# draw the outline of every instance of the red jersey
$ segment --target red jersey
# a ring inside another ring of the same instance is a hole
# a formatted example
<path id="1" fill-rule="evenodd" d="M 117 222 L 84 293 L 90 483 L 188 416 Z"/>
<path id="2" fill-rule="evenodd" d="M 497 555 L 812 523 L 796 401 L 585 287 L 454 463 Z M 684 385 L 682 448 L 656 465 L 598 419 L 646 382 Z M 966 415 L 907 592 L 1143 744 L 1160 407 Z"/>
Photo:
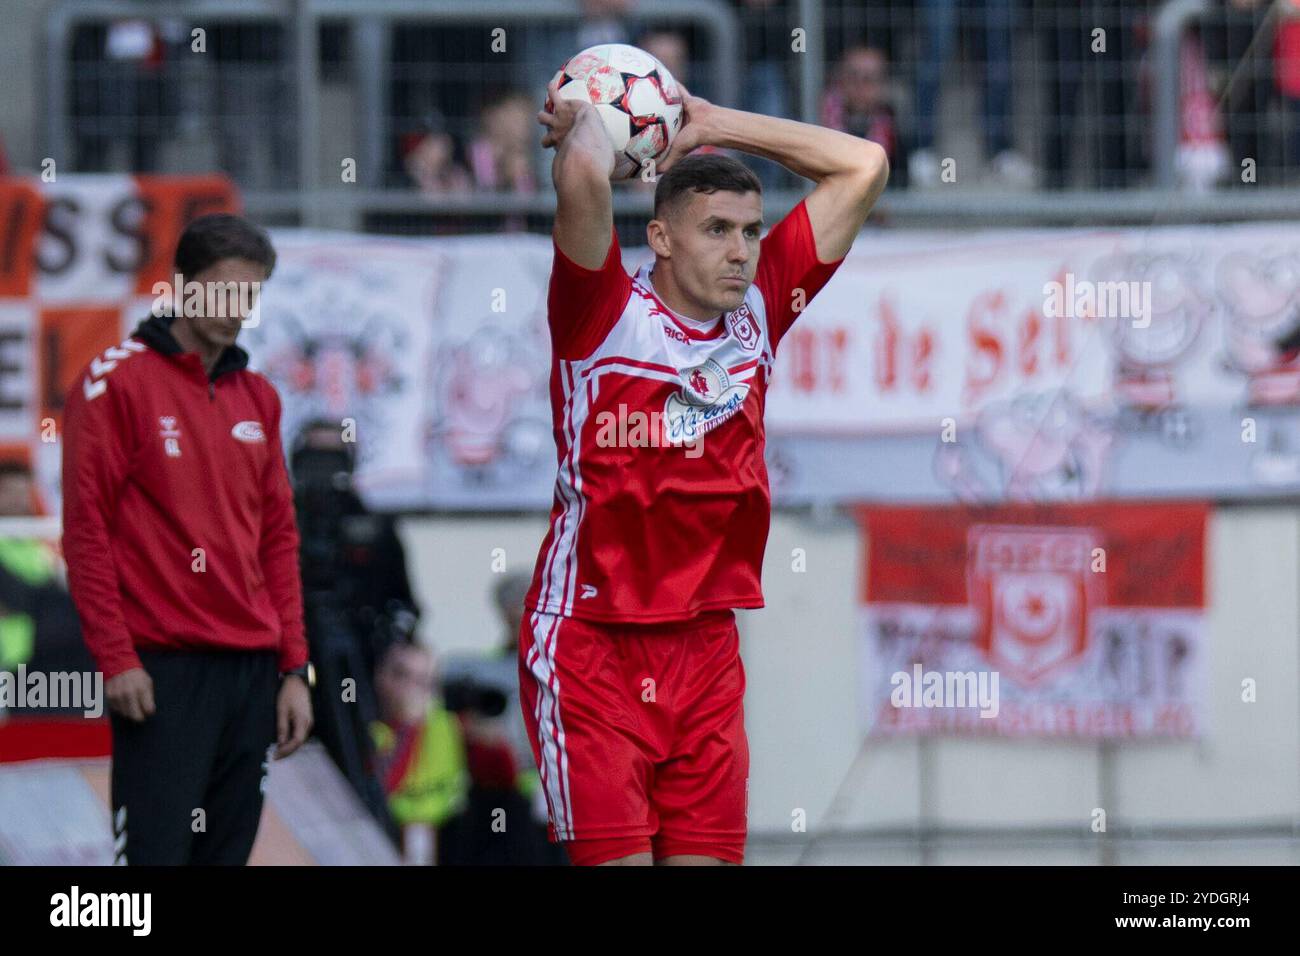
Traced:
<path id="1" fill-rule="evenodd" d="M 533 611 L 595 620 L 650 623 L 688 620 L 705 611 L 764 606 L 759 577 L 770 523 L 770 494 L 764 456 L 764 399 L 775 350 L 797 315 L 795 289 L 802 289 L 806 305 L 843 262 L 819 263 L 805 205 L 802 201 L 761 240 L 756 276 L 740 307 L 705 330 L 673 313 L 654 293 L 648 263 L 631 278 L 623 268 L 616 234 L 600 270 L 579 267 L 556 246 L 548 298 L 548 320 L 552 342 L 551 400 L 559 464 L 554 504 L 526 603 Z"/>
<path id="2" fill-rule="evenodd" d="M 236 346 L 225 349 L 209 377 L 196 353 L 183 352 L 169 330 L 170 318 L 152 318 L 141 324 L 131 338 L 95 359 L 69 389 L 65 409 L 62 479 L 64 551 L 71 594 L 78 609 L 87 646 L 106 679 L 141 664 L 135 649 L 277 649 L 282 672 L 307 662 L 294 506 L 280 438 L 280 400 L 269 380 L 247 369 L 248 354 Z"/>

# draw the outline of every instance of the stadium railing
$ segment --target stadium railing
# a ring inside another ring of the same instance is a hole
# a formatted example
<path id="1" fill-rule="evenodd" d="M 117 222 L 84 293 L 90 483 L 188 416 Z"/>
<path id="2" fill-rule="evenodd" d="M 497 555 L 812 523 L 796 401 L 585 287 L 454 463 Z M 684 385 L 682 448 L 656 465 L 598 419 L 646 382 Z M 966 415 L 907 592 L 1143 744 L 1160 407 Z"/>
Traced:
<path id="1" fill-rule="evenodd" d="M 1300 58 L 1300 49 L 1279 50 L 1275 45 L 1282 27 L 1300 30 L 1300 3 L 1295 0 L 1261 0 L 1252 8 L 1238 9 L 1223 0 L 1166 0 L 1152 20 L 1153 95 L 1152 164 L 1155 186 L 1171 190 L 1178 185 L 1178 151 L 1181 137 L 1180 108 L 1185 93 L 1180 82 L 1182 43 L 1194 27 L 1198 32 L 1208 69 L 1219 69 L 1222 90 L 1212 90 L 1224 137 L 1232 158 L 1226 174 L 1230 183 L 1241 175 L 1240 162 L 1247 157 L 1260 165 L 1262 174 L 1279 173 L 1293 184 L 1300 161 L 1300 89 L 1293 97 L 1281 92 L 1283 63 L 1279 57 Z M 1300 71 L 1300 63 L 1293 63 L 1288 69 Z"/>
<path id="2" fill-rule="evenodd" d="M 164 6 L 140 0 L 86 0 L 55 4 L 47 28 L 45 136 L 48 155 L 65 155 L 80 120 L 71 108 L 73 86 L 103 66 L 70 58 L 74 30 L 129 18 L 187 24 L 261 24 L 281 30 L 282 61 L 269 64 L 259 51 L 231 54 L 227 75 L 258 72 L 243 89 L 280 87 L 286 103 L 278 124 L 294 145 L 290 176 L 253 178 L 243 184 L 246 208 L 266 222 L 397 232 L 423 233 L 496 229 L 504 216 L 521 216 L 528 230 L 548 231 L 552 202 L 544 195 L 470 193 L 462 197 L 424 197 L 414 187 L 395 187 L 383 177 L 392 172 L 394 129 L 406 119 L 392 110 L 392 85 L 404 75 L 425 83 L 460 77 L 462 89 L 489 81 L 496 65 L 441 62 L 432 46 L 416 53 L 433 62 L 415 63 L 394 59 L 394 33 L 494 25 L 573 26 L 580 11 L 575 0 L 447 0 L 435 4 L 420 0 L 184 0 Z M 1136 54 L 1117 63 L 1125 89 L 1150 95 L 1151 114 L 1128 108 L 1119 117 L 1084 108 L 1100 94 L 1087 90 L 1070 147 L 1084 158 L 1076 179 L 1107 171 L 1098 131 L 1123 127 L 1128 138 L 1149 139 L 1151 162 L 1132 176 L 1132 189 L 1067 188 L 1056 192 L 985 188 L 970 179 L 940 190 L 889 191 L 879 206 L 879 220 L 896 224 L 950 226 L 1219 221 L 1300 216 L 1300 192 L 1267 182 L 1240 189 L 1235 158 L 1226 173 L 1236 187 L 1194 192 L 1177 189 L 1183 91 L 1181 50 L 1189 31 L 1216 38 L 1209 68 L 1229 70 L 1228 93 L 1250 90 L 1256 100 L 1222 117 L 1229 139 L 1248 141 L 1253 130 L 1276 144 L 1300 138 L 1272 82 L 1272 45 L 1277 25 L 1300 12 L 1295 0 L 1261 3 L 1267 16 L 1246 15 L 1217 0 L 1164 0 L 1152 3 L 1140 28 L 1125 20 L 1122 30 L 1150 35 L 1150 73 L 1144 77 Z M 909 110 L 906 76 L 918 61 L 921 47 L 914 3 L 861 5 L 838 0 L 791 0 L 790 21 L 802 28 L 806 54 L 792 58 L 793 115 L 815 120 L 839 55 L 859 37 L 882 46 L 894 56 L 898 76 L 891 82 L 903 118 Z M 738 103 L 743 23 L 722 0 L 657 0 L 636 6 L 638 25 L 661 24 L 689 28 L 705 50 L 702 81 L 691 80 L 692 89 L 721 103 Z M 1059 65 L 1046 56 L 1042 29 L 1071 5 L 1051 0 L 1019 0 L 1015 42 L 1017 100 L 1060 82 Z M 181 58 L 176 84 L 187 129 L 202 124 L 212 111 L 202 108 L 215 68 L 199 58 Z M 321 144 L 357 159 L 357 182 L 332 184 Z M 644 216 L 651 206 L 649 194 L 618 190 L 615 209 L 622 224 Z M 123 137 L 158 118 L 129 114 L 123 102 L 115 115 L 100 119 Z M 800 192 L 768 191 L 768 204 L 777 214 L 795 204 Z M 1284 151 L 1271 167 L 1289 182 L 1300 160 Z M 1040 130 L 1027 131 L 1023 108 L 1015 136 L 1019 145 L 1039 143 Z M 341 113 L 356 116 L 356 132 L 339 149 Z M 963 0 L 955 4 L 965 26 L 982 6 Z M 1248 49 L 1221 36 L 1255 29 Z M 523 76 L 537 65 L 515 60 L 510 76 Z M 967 49 L 966 74 L 986 67 Z M 1041 145 L 1024 151 L 1042 164 Z M 448 117 L 466 129 L 472 116 Z M 904 147 L 894 165 L 907 162 Z"/>

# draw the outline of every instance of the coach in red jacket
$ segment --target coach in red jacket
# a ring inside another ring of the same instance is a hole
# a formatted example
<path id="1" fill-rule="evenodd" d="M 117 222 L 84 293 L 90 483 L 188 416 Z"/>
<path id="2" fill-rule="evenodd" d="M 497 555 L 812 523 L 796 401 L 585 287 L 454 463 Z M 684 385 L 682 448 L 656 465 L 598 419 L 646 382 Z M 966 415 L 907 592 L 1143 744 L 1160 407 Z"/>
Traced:
<path id="1" fill-rule="evenodd" d="M 205 215 L 188 226 L 177 245 L 174 270 L 184 281 L 183 308 L 142 321 L 129 339 L 93 360 L 67 393 L 63 454 L 63 544 L 72 592 L 90 651 L 104 674 L 113 734 L 112 803 L 117 862 L 134 864 L 245 863 L 256 838 L 270 745 L 280 758 L 298 749 L 311 728 L 310 668 L 304 635 L 297 530 L 280 436 L 280 400 L 271 382 L 247 368 L 248 354 L 235 343 L 257 293 L 274 268 L 275 253 L 265 232 L 237 216 Z"/>

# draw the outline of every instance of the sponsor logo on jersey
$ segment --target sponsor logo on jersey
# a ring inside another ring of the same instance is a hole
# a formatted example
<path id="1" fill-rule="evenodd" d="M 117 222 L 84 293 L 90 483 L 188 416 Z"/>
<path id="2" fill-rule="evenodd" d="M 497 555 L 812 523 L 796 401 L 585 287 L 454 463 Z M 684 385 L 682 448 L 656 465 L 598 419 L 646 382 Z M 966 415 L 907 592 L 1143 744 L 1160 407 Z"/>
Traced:
<path id="1" fill-rule="evenodd" d="M 266 442 L 266 437 L 260 422 L 254 421 L 240 421 L 232 427 L 231 433 L 234 438 L 248 443 Z"/>
<path id="2" fill-rule="evenodd" d="M 669 396 L 665 405 L 664 413 L 669 441 L 675 444 L 695 441 L 733 415 L 743 403 L 749 389 L 747 384 L 739 383 L 732 385 L 727 371 L 712 358 L 702 364 L 681 371 L 683 388 Z"/>
<path id="3" fill-rule="evenodd" d="M 672 327 L 667 324 L 663 324 L 663 330 L 669 337 L 684 344 L 689 344 L 689 338 L 685 333 L 678 329 Z"/>
<path id="4" fill-rule="evenodd" d="M 596 597 L 598 593 L 598 589 L 592 585 L 584 584 L 580 596 L 581 599 L 588 599 Z"/>
<path id="5" fill-rule="evenodd" d="M 728 315 L 727 320 L 728 327 L 739 343 L 744 349 L 752 351 L 757 348 L 759 341 L 758 325 L 748 305 L 743 303 L 738 309 Z"/>

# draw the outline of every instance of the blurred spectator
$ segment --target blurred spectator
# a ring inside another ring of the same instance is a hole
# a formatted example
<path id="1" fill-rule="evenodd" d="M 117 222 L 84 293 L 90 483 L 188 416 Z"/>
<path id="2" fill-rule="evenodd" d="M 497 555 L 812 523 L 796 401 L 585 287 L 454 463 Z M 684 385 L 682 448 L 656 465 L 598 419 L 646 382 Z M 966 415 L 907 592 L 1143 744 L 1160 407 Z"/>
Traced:
<path id="1" fill-rule="evenodd" d="M 295 436 L 289 456 L 302 549 L 304 593 L 313 596 L 327 591 L 336 606 L 344 610 L 354 632 L 362 644 L 367 674 L 373 673 L 377 657 L 390 641 L 409 639 L 421 614 L 410 584 L 404 548 L 392 515 L 372 512 L 359 497 L 354 484 L 355 444 L 345 440 L 338 423 L 318 418 L 303 425 Z"/>
<path id="2" fill-rule="evenodd" d="M 184 39 L 183 23 L 173 20 L 118 19 L 108 23 L 83 23 L 73 30 L 71 44 L 70 118 L 73 137 L 73 162 L 77 172 L 104 172 L 114 170 L 113 146 L 124 144 L 126 170 L 139 173 L 154 172 L 160 168 L 160 147 L 175 125 L 180 84 L 167 74 L 177 43 Z"/>
<path id="3" fill-rule="evenodd" d="M 11 670 L 24 663 L 30 670 L 46 672 L 92 672 L 95 668 L 81 637 L 80 623 L 68 590 L 55 542 L 34 538 L 6 537 L 0 527 L 0 669 Z M 0 462 L 0 517 L 31 517 L 39 511 L 34 479 L 29 466 L 21 461 Z"/>
<path id="4" fill-rule="evenodd" d="M 594 45 L 605 43 L 628 43 L 632 32 L 630 20 L 634 6 L 634 0 L 580 0 L 580 18 L 577 29 L 575 53 Z"/>
<path id="5" fill-rule="evenodd" d="M 656 29 L 644 32 L 637 37 L 634 45 L 649 53 L 662 63 L 677 82 L 689 87 L 689 46 L 685 37 L 680 32 L 664 29 Z"/>
<path id="6" fill-rule="evenodd" d="M 245 188 L 291 188 L 296 182 L 298 129 L 295 122 L 296 106 L 292 96 L 292 67 L 286 58 L 288 46 L 285 27 L 279 23 L 219 21 L 207 27 L 207 47 L 215 66 L 216 116 L 218 156 L 222 169 Z"/>
<path id="7" fill-rule="evenodd" d="M 473 183 L 468 169 L 456 159 L 456 144 L 441 113 L 436 111 L 427 118 L 421 131 L 408 134 L 403 138 L 400 149 L 404 168 L 421 193 L 428 196 L 467 194 Z"/>
<path id="8" fill-rule="evenodd" d="M 533 168 L 546 170 L 549 179 L 552 151 L 540 146 L 543 130 L 536 122 L 536 114 L 546 99 L 546 85 L 572 56 L 591 46 L 607 43 L 631 43 L 636 31 L 634 17 L 634 0 L 580 0 L 578 20 L 555 23 L 530 23 L 523 31 L 523 46 L 525 53 L 517 78 L 518 86 L 527 91 L 530 108 L 530 131 Z"/>
<path id="9" fill-rule="evenodd" d="M 689 86 L 689 45 L 685 37 L 679 32 L 662 29 L 646 30 L 635 38 L 634 44 L 652 55 L 664 65 L 675 81 L 684 86 Z M 647 193 L 653 193 L 656 186 L 655 179 L 645 180 L 638 174 L 629 181 L 629 185 L 632 189 Z"/>
<path id="10" fill-rule="evenodd" d="M 1216 0 L 1217 9 L 1203 20 L 1201 28 L 1210 72 L 1210 85 L 1214 98 L 1222 104 L 1232 165 L 1235 169 L 1234 181 L 1240 182 L 1241 162 L 1249 158 L 1255 162 L 1257 183 L 1280 184 L 1279 173 L 1283 166 L 1282 143 L 1273 135 L 1268 122 L 1269 111 L 1277 93 L 1287 96 L 1287 65 L 1296 54 L 1290 40 L 1296 21 L 1280 20 L 1272 50 L 1276 63 L 1270 63 L 1270 48 L 1265 42 L 1265 27 L 1272 5 L 1268 0 Z"/>
<path id="11" fill-rule="evenodd" d="M 344 440 L 339 424 L 325 419 L 306 422 L 295 436 L 289 456 L 299 537 L 306 635 L 318 678 L 314 694 L 315 732 L 341 771 L 379 821 L 388 826 L 386 800 L 369 768 L 371 745 L 370 727 L 379 710 L 374 678 L 377 660 L 391 643 L 411 640 L 420 611 L 411 592 L 403 547 L 392 516 L 370 512 L 354 488 L 355 444 Z M 353 689 L 352 699 L 344 701 L 337 691 L 343 685 Z"/>
<path id="12" fill-rule="evenodd" d="M 426 134 L 446 134 L 456 148 L 451 151 L 455 161 L 463 164 L 462 150 L 473 132 L 473 103 L 483 87 L 483 31 L 476 24 L 460 25 L 444 22 L 428 25 L 415 21 L 398 21 L 388 30 L 391 50 L 390 102 L 387 113 L 391 117 L 390 166 L 385 177 L 386 186 L 408 186 L 413 175 L 406 161 Z M 509 53 L 493 55 L 493 74 L 508 68 L 517 56 L 521 31 L 511 31 Z"/>
<path id="13" fill-rule="evenodd" d="M 473 187 L 479 191 L 511 191 L 532 194 L 538 191 L 539 183 L 531 162 L 536 110 L 532 98 L 519 91 L 510 90 L 500 94 L 486 104 L 479 118 L 479 129 L 468 150 Z"/>
<path id="14" fill-rule="evenodd" d="M 376 686 L 380 708 L 379 718 L 370 725 L 374 745 L 373 768 L 387 797 L 389 810 L 400 830 L 402 851 L 409 862 L 428 863 L 441 858 L 438 831 L 465 808 L 468 781 L 463 742 L 455 716 L 443 706 L 436 692 L 436 667 L 433 652 L 415 643 L 396 642 L 386 650 L 376 670 Z"/>
<path id="15" fill-rule="evenodd" d="M 1085 184 L 1095 188 L 1122 188 L 1135 184 L 1143 167 L 1141 135 L 1129 127 L 1140 110 L 1137 78 L 1142 34 L 1145 30 L 1146 0 L 1099 0 L 1082 6 L 1075 0 L 1033 0 L 1033 21 L 1038 31 L 1044 79 L 1043 96 L 1038 122 L 1042 143 L 1042 185 L 1052 190 L 1069 186 L 1071 162 L 1079 156 L 1090 179 Z M 1086 141 L 1081 106 L 1085 84 L 1090 92 L 1094 117 L 1095 141 L 1090 155 L 1083 152 Z M 1105 51 L 1094 52 L 1094 44 L 1104 39 Z"/>
<path id="16" fill-rule="evenodd" d="M 534 758 L 519 708 L 518 635 L 525 612 L 524 602 L 532 576 L 517 572 L 501 576 L 493 592 L 502 627 L 499 645 L 488 655 L 463 655 L 446 661 L 442 669 L 445 703 L 461 717 L 471 781 L 468 811 L 447 836 L 448 851 L 456 861 L 477 864 L 552 864 L 566 861 L 562 848 L 549 842 L 546 833 L 547 811 Z M 494 825 L 494 816 L 503 812 L 505 829 Z"/>
<path id="17" fill-rule="evenodd" d="M 1205 55 L 1199 31 L 1189 31 L 1182 35 L 1179 52 L 1180 96 L 1180 135 L 1176 160 L 1179 185 L 1193 192 L 1206 192 L 1224 178 L 1230 158 L 1223 132 L 1223 123 L 1218 104 L 1210 89 Z"/>
<path id="18" fill-rule="evenodd" d="M 898 133 L 895 111 L 889 101 L 887 61 L 884 52 L 866 45 L 857 45 L 847 49 L 823 98 L 821 125 L 873 141 L 883 147 L 891 165 L 890 185 L 901 187 L 906 185 L 904 164 L 897 163 Z M 901 171 L 904 181 L 897 181 Z"/>
<path id="19" fill-rule="evenodd" d="M 0 462 L 0 516 L 30 516 L 41 513 L 34 477 L 29 466 L 24 462 L 9 460 Z"/>
<path id="20" fill-rule="evenodd" d="M 1292 172 L 1291 181 L 1295 182 L 1295 173 L 1300 167 L 1300 2 L 1296 0 L 1287 0 L 1283 9 L 1284 15 L 1278 25 L 1274 51 L 1275 65 L 1275 82 L 1286 108 L 1287 141 L 1284 145 L 1283 166 Z"/>
<path id="21" fill-rule="evenodd" d="M 792 116 L 791 86 L 788 70 L 789 55 L 791 51 L 790 12 L 788 0 L 731 0 L 741 21 L 744 36 L 742 99 L 740 104 L 722 104 L 765 115 L 787 118 Z M 757 174 L 765 190 L 778 189 L 791 184 L 792 176 L 779 164 L 760 157 L 747 157 L 745 161 Z"/>
<path id="22" fill-rule="evenodd" d="M 991 158 L 992 173 L 1004 184 L 1023 187 L 1032 184 L 1033 171 L 1028 161 L 1012 147 L 1011 134 L 1012 0 L 974 0 L 964 9 L 976 19 L 977 33 L 983 38 L 983 127 L 985 156 Z M 919 58 L 916 73 L 916 109 L 914 146 L 909 161 L 909 178 L 912 186 L 929 187 L 941 182 L 941 161 L 935 150 L 936 129 L 942 80 L 953 54 L 959 22 L 959 0 L 919 0 Z"/>
<path id="23" fill-rule="evenodd" d="M 545 100 L 545 86 L 571 57 L 592 46 L 611 43 L 632 43 L 636 28 L 633 11 L 635 0 L 580 0 L 578 20 L 555 23 L 530 23 L 525 29 L 523 38 L 527 52 L 518 84 L 529 91 L 530 101 L 539 105 Z"/>

